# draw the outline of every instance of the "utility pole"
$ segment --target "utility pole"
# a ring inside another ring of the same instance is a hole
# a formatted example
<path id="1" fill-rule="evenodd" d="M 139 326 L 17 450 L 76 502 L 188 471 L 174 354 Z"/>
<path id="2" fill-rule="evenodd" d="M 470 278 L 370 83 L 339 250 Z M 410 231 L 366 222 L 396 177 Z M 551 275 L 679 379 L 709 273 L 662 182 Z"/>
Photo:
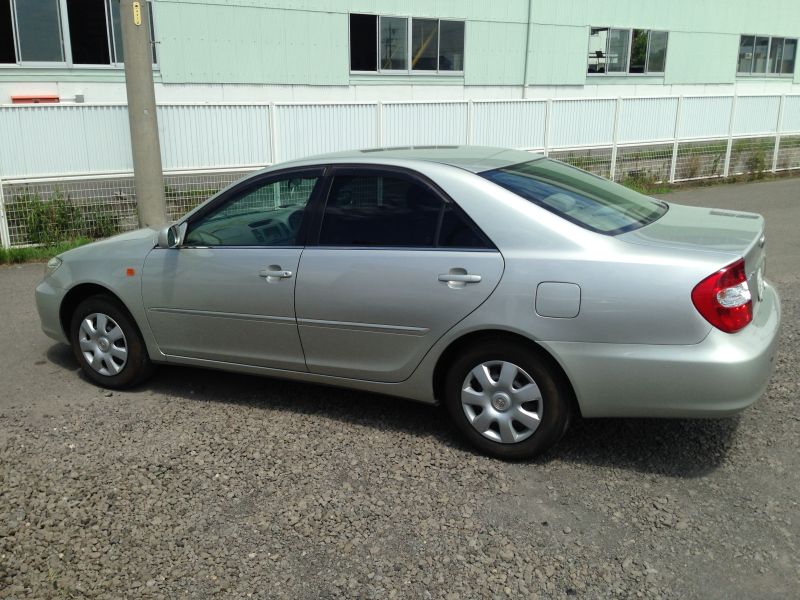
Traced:
<path id="1" fill-rule="evenodd" d="M 157 228 L 166 221 L 164 185 L 159 140 L 154 88 L 152 52 L 150 38 L 149 3 L 144 0 L 119 0 L 120 4 L 126 86 L 136 194 L 140 226 Z"/>

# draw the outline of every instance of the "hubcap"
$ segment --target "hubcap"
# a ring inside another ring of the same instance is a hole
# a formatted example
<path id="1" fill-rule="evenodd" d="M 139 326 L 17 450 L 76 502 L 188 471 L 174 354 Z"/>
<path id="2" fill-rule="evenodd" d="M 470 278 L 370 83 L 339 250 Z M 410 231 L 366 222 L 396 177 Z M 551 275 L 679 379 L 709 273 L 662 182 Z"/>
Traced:
<path id="1" fill-rule="evenodd" d="M 128 350 L 126 338 L 120 326 L 109 316 L 102 313 L 94 313 L 85 317 L 81 324 L 78 336 L 80 349 L 88 365 L 99 374 L 107 376 L 112 376 L 120 373 L 127 363 Z"/>
<path id="2" fill-rule="evenodd" d="M 469 422 L 483 436 L 493 441 L 508 444 L 518 443 L 527 439 L 535 432 L 541 422 L 543 407 L 541 392 L 532 377 L 515 364 L 505 361 L 487 361 L 473 368 L 466 376 L 462 386 L 461 397 L 462 407 Z"/>
<path id="3" fill-rule="evenodd" d="M 497 392 L 492 398 L 491 404 L 494 409 L 500 412 L 504 412 L 508 410 L 511 406 L 511 401 L 510 397 L 506 394 L 502 392 Z"/>

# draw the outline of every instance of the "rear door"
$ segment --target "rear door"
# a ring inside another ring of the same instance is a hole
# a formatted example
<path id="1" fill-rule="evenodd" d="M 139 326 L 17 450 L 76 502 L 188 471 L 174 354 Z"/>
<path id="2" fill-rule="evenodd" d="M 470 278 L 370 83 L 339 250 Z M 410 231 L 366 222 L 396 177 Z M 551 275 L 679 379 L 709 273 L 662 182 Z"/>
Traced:
<path id="1" fill-rule="evenodd" d="M 143 272 L 143 299 L 148 319 L 160 349 L 167 355 L 231 363 L 306 371 L 305 363 L 294 313 L 294 289 L 307 221 L 306 205 L 321 186 L 323 169 L 286 172 L 254 179 L 234 188 L 216 202 L 190 218 L 182 247 L 167 249 L 155 248 L 147 257 Z"/>
<path id="2" fill-rule="evenodd" d="M 309 372 L 385 382 L 397 382 L 408 378 L 435 341 L 488 298 L 502 276 L 504 264 L 501 254 L 455 204 L 426 179 L 409 171 L 366 168 L 341 167 L 334 169 L 325 204 L 321 206 L 314 227 L 317 243 L 307 245 L 300 260 L 295 301 L 299 330 Z"/>

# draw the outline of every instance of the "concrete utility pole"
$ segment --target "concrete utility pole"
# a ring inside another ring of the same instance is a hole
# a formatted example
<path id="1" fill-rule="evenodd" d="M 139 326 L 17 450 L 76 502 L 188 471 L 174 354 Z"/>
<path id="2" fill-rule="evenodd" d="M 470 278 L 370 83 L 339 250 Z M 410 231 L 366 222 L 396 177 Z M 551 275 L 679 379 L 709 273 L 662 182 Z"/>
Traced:
<path id="1" fill-rule="evenodd" d="M 120 5 L 127 98 L 139 222 L 142 227 L 158 227 L 166 221 L 163 175 L 160 150 L 153 78 L 153 66 L 148 9 L 148 3 L 144 0 L 120 0 Z"/>

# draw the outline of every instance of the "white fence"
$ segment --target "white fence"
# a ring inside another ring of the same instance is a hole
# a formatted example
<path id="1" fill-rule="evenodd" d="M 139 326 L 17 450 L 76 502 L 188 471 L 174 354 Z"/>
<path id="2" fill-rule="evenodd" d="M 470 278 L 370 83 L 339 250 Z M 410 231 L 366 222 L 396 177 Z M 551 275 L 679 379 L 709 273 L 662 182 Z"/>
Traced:
<path id="1" fill-rule="evenodd" d="M 513 147 L 543 152 L 615 180 L 637 177 L 673 181 L 707 177 L 726 177 L 739 173 L 800 168 L 800 95 L 764 95 L 760 96 L 706 96 L 680 97 L 303 104 L 163 104 L 158 109 L 163 165 L 169 181 L 181 180 L 191 193 L 175 187 L 173 213 L 200 202 L 202 196 L 248 170 L 286 160 L 329 151 L 373 147 L 468 144 Z M 23 191 L 41 198 L 64 189 L 72 201 L 87 200 L 86 207 L 102 201 L 105 211 L 113 214 L 115 203 L 135 206 L 127 107 L 119 104 L 0 106 L 0 240 L 5 247 L 29 242 L 22 216 L 9 208 Z M 135 226 L 135 209 L 131 214 L 119 227 Z"/>

